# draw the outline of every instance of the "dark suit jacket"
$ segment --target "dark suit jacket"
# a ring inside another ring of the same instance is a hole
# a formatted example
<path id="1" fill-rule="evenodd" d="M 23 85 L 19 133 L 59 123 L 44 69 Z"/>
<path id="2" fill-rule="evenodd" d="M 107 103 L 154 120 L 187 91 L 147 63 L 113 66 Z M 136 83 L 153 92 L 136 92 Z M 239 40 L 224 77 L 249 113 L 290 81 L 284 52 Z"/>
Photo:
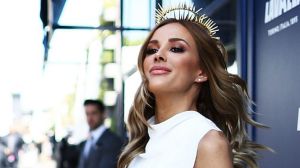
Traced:
<path id="1" fill-rule="evenodd" d="M 81 147 L 81 151 L 78 168 L 116 168 L 118 158 L 121 151 L 121 148 L 123 144 L 120 138 L 113 133 L 108 129 L 106 129 L 97 141 L 95 145 L 90 149 L 90 151 L 88 159 L 85 159 L 83 155 L 83 151 L 85 143 L 85 142 L 82 143 L 80 149 Z"/>

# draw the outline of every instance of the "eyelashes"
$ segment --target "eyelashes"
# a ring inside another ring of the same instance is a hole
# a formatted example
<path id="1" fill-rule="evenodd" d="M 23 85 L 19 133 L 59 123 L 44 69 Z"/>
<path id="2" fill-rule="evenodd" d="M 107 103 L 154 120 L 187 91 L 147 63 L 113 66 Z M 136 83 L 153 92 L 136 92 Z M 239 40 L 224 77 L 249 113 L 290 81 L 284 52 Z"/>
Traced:
<path id="1" fill-rule="evenodd" d="M 177 53 L 183 53 L 185 51 L 184 48 L 180 47 L 173 47 L 169 50 L 172 52 Z"/>
<path id="2" fill-rule="evenodd" d="M 182 47 L 172 47 L 168 50 L 171 52 L 176 53 L 181 53 L 185 52 L 185 49 Z M 146 55 L 150 55 L 154 54 L 158 52 L 158 49 L 154 48 L 147 48 L 146 51 Z"/>
<path id="3" fill-rule="evenodd" d="M 158 50 L 154 48 L 147 48 L 146 51 L 146 55 L 151 55 L 157 53 Z"/>

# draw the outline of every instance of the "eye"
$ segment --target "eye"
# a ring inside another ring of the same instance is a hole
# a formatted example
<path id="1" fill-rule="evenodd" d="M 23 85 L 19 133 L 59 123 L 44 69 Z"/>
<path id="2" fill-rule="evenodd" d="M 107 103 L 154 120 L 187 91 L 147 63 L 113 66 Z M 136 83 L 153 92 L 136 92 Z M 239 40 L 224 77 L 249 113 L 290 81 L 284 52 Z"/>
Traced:
<path id="1" fill-rule="evenodd" d="M 183 53 L 185 51 L 184 48 L 178 47 L 173 47 L 169 50 L 175 53 Z"/>
<path id="2" fill-rule="evenodd" d="M 157 53 L 158 49 L 152 48 L 148 48 L 146 51 L 146 55 L 151 55 Z"/>

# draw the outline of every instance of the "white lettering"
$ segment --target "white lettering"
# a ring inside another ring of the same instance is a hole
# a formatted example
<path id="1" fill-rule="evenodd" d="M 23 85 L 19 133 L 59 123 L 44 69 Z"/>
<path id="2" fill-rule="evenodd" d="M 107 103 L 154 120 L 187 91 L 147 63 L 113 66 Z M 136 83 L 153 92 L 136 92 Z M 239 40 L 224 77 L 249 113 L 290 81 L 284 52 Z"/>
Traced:
<path id="1" fill-rule="evenodd" d="M 269 9 L 270 11 L 269 2 L 266 2 L 265 9 L 265 21 L 263 22 L 268 23 L 271 19 L 270 18 L 270 14 Z"/>
<path id="2" fill-rule="evenodd" d="M 290 24 L 292 25 L 298 22 L 298 16 L 296 16 L 290 19 Z"/>
<path id="3" fill-rule="evenodd" d="M 273 1 L 274 5 L 273 3 L 274 11 L 273 9 L 274 15 L 273 13 L 273 18 L 278 18 L 276 17 L 280 16 L 280 0 L 275 0 Z"/>
<path id="4" fill-rule="evenodd" d="M 270 36 L 280 31 L 279 28 L 279 26 L 275 26 L 277 27 L 274 27 L 268 30 L 268 36 Z"/>
<path id="5" fill-rule="evenodd" d="M 287 10 L 287 5 L 286 0 L 281 0 L 280 3 L 280 14 L 279 15 L 283 14 L 281 13 L 283 12 L 284 14 Z"/>
<path id="6" fill-rule="evenodd" d="M 291 9 L 292 9 L 292 4 L 290 0 L 287 0 L 286 5 L 287 3 L 287 11 Z"/>
<path id="7" fill-rule="evenodd" d="M 271 8 L 269 10 L 270 14 L 269 12 L 270 16 L 269 14 L 270 18 L 270 21 L 273 20 L 274 16 L 274 12 L 275 14 L 274 9 L 275 11 L 274 6 L 274 0 L 270 0 L 270 4 L 269 8 Z"/>
<path id="8" fill-rule="evenodd" d="M 295 0 L 287 0 L 287 4 L 288 10 L 290 10 L 295 7 L 292 7 L 295 5 L 293 5 L 295 2 Z"/>
<path id="9" fill-rule="evenodd" d="M 270 29 L 269 28 L 267 32 L 269 37 L 270 36 L 271 36 L 289 27 L 290 27 L 298 22 L 298 16 L 295 16 L 291 18 L 290 19 L 285 21 L 274 27 Z"/>
<path id="10" fill-rule="evenodd" d="M 266 2 L 265 7 L 265 17 L 264 22 L 267 23 L 278 17 L 292 9 L 300 5 L 300 0 L 270 0 Z"/>
<path id="11" fill-rule="evenodd" d="M 300 0 L 293 0 L 292 3 L 292 8 L 293 8 L 299 5 L 300 1 Z"/>
<path id="12" fill-rule="evenodd" d="M 287 21 L 286 21 L 280 24 L 280 30 L 282 30 L 290 26 L 290 23 Z"/>

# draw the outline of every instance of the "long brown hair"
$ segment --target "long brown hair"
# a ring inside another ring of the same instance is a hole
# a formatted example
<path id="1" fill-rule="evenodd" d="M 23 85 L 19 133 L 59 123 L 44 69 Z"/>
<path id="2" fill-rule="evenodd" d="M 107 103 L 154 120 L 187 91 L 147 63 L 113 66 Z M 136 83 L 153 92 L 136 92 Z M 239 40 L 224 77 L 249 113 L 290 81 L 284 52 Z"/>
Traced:
<path id="1" fill-rule="evenodd" d="M 258 168 L 256 160 L 257 156 L 256 149 L 265 149 L 266 147 L 255 143 L 249 140 L 246 131 L 246 123 L 258 127 L 264 127 L 250 118 L 251 106 L 247 91 L 246 84 L 239 76 L 228 73 L 226 67 L 226 62 L 227 54 L 223 44 L 218 40 L 211 37 L 206 29 L 202 26 L 189 21 L 169 19 L 162 22 L 154 28 L 142 46 L 138 58 L 138 67 L 142 78 L 142 82 L 137 91 L 134 99 L 134 103 L 130 110 L 127 127 L 129 132 L 129 142 L 121 154 L 118 163 L 118 168 L 126 168 L 133 159 L 139 154 L 145 152 L 145 147 L 149 139 L 147 129 L 148 125 L 147 120 L 154 115 L 155 107 L 155 98 L 147 88 L 147 81 L 143 69 L 143 63 L 146 53 L 148 43 L 156 30 L 164 25 L 175 22 L 180 24 L 188 30 L 194 39 L 196 44 L 200 59 L 199 63 L 209 80 L 203 83 L 197 99 L 197 111 L 214 122 L 223 132 L 229 141 L 232 149 L 234 166 L 236 168 L 240 168 L 247 165 L 251 168 Z"/>

